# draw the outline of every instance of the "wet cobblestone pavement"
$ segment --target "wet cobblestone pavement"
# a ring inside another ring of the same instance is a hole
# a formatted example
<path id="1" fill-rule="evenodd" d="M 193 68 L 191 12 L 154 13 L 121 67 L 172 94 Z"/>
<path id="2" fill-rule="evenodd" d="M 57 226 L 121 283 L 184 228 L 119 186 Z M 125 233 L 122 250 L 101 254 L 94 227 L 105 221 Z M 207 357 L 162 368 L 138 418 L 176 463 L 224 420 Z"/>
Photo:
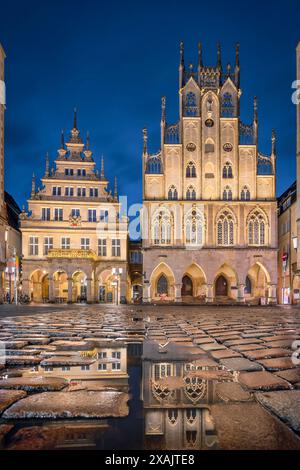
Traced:
<path id="1" fill-rule="evenodd" d="M 161 306 L 54 306 L 26 306 L 16 309 L 12 306 L 0 307 L 0 446 L 4 449 L 104 448 L 135 449 L 300 449 L 300 366 L 295 353 L 300 347 L 300 308 L 265 307 Z"/>

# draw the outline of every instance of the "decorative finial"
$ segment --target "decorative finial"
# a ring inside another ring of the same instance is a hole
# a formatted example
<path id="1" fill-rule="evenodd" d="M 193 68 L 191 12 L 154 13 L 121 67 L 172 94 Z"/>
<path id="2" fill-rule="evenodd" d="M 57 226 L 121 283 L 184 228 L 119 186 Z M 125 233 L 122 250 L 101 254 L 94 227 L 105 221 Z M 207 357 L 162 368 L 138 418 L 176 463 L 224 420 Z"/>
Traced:
<path id="1" fill-rule="evenodd" d="M 62 129 L 61 134 L 61 149 L 64 149 L 65 144 L 64 139 L 64 132 Z"/>
<path id="2" fill-rule="evenodd" d="M 180 45 L 180 65 L 184 67 L 184 44 L 181 40 Z"/>
<path id="3" fill-rule="evenodd" d="M 49 154 L 47 151 L 46 156 L 46 167 L 45 176 L 47 176 L 48 178 L 49 174 Z"/>
<path id="4" fill-rule="evenodd" d="M 101 180 L 104 180 L 105 179 L 104 172 L 104 158 L 102 153 L 101 160 L 101 171 L 100 176 Z"/>
<path id="5" fill-rule="evenodd" d="M 239 53 L 240 45 L 238 42 L 236 45 L 236 67 L 239 67 L 240 63 L 239 65 Z"/>
<path id="6" fill-rule="evenodd" d="M 221 59 L 221 45 L 219 41 L 217 44 L 217 65 L 220 70 L 222 68 Z"/>
<path id="7" fill-rule="evenodd" d="M 272 144 L 272 155 L 276 156 L 276 133 L 275 129 L 272 129 L 272 140 L 271 138 Z"/>
<path id="8" fill-rule="evenodd" d="M 90 148 L 90 135 L 89 131 L 87 131 L 86 144 L 86 149 L 89 150 Z"/>
<path id="9" fill-rule="evenodd" d="M 257 122 L 258 120 L 258 105 L 257 98 L 255 95 L 254 100 L 254 122 Z"/>
<path id="10" fill-rule="evenodd" d="M 118 190 L 117 181 L 117 177 L 115 177 L 114 182 L 114 199 L 115 201 L 118 200 Z"/>
<path id="11" fill-rule="evenodd" d="M 202 56 L 202 44 L 200 41 L 198 44 L 198 68 L 203 67 Z"/>
<path id="12" fill-rule="evenodd" d="M 74 115 L 73 128 L 76 129 L 77 129 L 77 109 L 75 106 L 74 111 Z"/>
<path id="13" fill-rule="evenodd" d="M 231 74 L 231 65 L 229 62 L 227 65 L 227 76 L 229 77 Z"/>
<path id="14" fill-rule="evenodd" d="M 165 122 L 166 118 L 165 112 L 166 104 L 166 97 L 164 96 L 162 96 L 161 101 L 161 121 L 164 122 Z"/>
<path id="15" fill-rule="evenodd" d="M 33 198 L 36 194 L 36 178 L 34 172 L 32 175 L 32 182 L 31 195 Z"/>
<path id="16" fill-rule="evenodd" d="M 143 130 L 143 153 L 146 154 L 147 154 L 147 130 L 145 127 Z"/>

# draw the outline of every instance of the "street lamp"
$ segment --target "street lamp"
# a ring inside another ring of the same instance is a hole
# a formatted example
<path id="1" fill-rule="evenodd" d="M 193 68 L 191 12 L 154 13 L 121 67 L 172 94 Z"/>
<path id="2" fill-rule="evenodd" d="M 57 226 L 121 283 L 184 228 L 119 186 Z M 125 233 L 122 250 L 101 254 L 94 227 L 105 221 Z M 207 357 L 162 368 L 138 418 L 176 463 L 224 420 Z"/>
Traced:
<path id="1" fill-rule="evenodd" d="M 113 281 L 112 285 L 116 286 L 116 305 L 120 304 L 119 303 L 119 284 L 120 276 L 123 272 L 123 270 L 122 268 L 118 268 L 114 267 L 113 269 L 112 267 L 112 273 L 115 277 L 115 284 Z"/>

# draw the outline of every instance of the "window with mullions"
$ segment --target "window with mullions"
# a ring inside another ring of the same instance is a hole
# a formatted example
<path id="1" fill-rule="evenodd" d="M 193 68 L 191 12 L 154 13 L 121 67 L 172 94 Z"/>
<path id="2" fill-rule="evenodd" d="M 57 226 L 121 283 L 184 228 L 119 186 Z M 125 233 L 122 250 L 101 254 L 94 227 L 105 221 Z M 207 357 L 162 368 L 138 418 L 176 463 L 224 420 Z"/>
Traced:
<path id="1" fill-rule="evenodd" d="M 266 243 L 266 222 L 264 217 L 262 213 L 255 211 L 250 217 L 248 221 L 248 241 L 249 245 L 265 245 Z"/>
<path id="2" fill-rule="evenodd" d="M 172 219 L 171 214 L 167 211 L 161 211 L 155 215 L 152 224 L 152 237 L 154 245 L 162 245 L 171 244 L 172 238 Z"/>
<path id="3" fill-rule="evenodd" d="M 247 201 L 250 200 L 250 192 L 247 186 L 244 186 L 244 187 L 241 192 L 241 200 Z"/>
<path id="4" fill-rule="evenodd" d="M 49 221 L 50 219 L 50 208 L 42 208 L 42 220 L 45 221 Z"/>
<path id="5" fill-rule="evenodd" d="M 226 162 L 223 168 L 223 178 L 227 179 L 232 178 L 233 178 L 233 173 L 232 166 L 230 162 Z"/>
<path id="6" fill-rule="evenodd" d="M 185 97 L 185 105 L 184 109 L 185 113 L 185 116 L 196 116 L 197 114 L 197 102 L 195 93 L 191 92 L 188 92 Z"/>
<path id="7" fill-rule="evenodd" d="M 113 257 L 117 257 L 121 256 L 121 252 L 120 239 L 112 239 L 112 255 Z"/>
<path id="8" fill-rule="evenodd" d="M 44 240 L 44 255 L 48 255 L 49 250 L 52 249 L 53 249 L 53 237 L 45 237 Z"/>
<path id="9" fill-rule="evenodd" d="M 176 187 L 173 185 L 172 185 L 169 190 L 168 193 L 168 199 L 171 200 L 177 200 L 178 198 L 178 193 Z"/>
<path id="10" fill-rule="evenodd" d="M 196 200 L 196 193 L 195 189 L 191 186 L 187 189 L 186 195 L 186 199 L 189 200 Z"/>
<path id="11" fill-rule="evenodd" d="M 86 195 L 86 188 L 84 188 L 78 187 L 77 190 L 77 196 L 80 197 L 85 197 Z"/>
<path id="12" fill-rule="evenodd" d="M 223 191 L 223 200 L 232 200 L 232 191 L 230 187 L 228 186 L 226 186 Z"/>
<path id="13" fill-rule="evenodd" d="M 89 250 L 90 248 L 90 239 L 88 238 L 81 238 L 81 249 L 84 250 Z"/>
<path id="14" fill-rule="evenodd" d="M 98 256 L 107 256 L 107 244 L 106 239 L 98 239 Z"/>
<path id="15" fill-rule="evenodd" d="M 38 237 L 29 237 L 29 255 L 33 256 L 37 256 L 38 255 L 39 247 L 39 241 Z"/>
<path id="16" fill-rule="evenodd" d="M 194 163 L 193 162 L 189 162 L 186 168 L 186 177 L 189 178 L 195 178 L 196 176 L 196 168 Z"/>
<path id="17" fill-rule="evenodd" d="M 218 218 L 217 223 L 217 244 L 220 245 L 227 246 L 234 245 L 234 221 L 233 217 L 231 213 L 227 211 L 223 212 Z"/>
<path id="18" fill-rule="evenodd" d="M 88 209 L 88 221 L 91 222 L 96 222 L 97 220 L 96 213 L 96 209 Z"/>
<path id="19" fill-rule="evenodd" d="M 234 108 L 233 99 L 232 95 L 228 92 L 227 92 L 222 96 L 221 103 L 221 113 L 222 117 L 234 117 Z"/>
<path id="20" fill-rule="evenodd" d="M 159 157 L 149 157 L 147 161 L 146 168 L 146 173 L 149 174 L 160 174 L 161 172 L 161 161 Z"/>
<path id="21" fill-rule="evenodd" d="M 61 242 L 61 248 L 64 249 L 70 249 L 70 238 L 68 237 L 62 237 Z"/>

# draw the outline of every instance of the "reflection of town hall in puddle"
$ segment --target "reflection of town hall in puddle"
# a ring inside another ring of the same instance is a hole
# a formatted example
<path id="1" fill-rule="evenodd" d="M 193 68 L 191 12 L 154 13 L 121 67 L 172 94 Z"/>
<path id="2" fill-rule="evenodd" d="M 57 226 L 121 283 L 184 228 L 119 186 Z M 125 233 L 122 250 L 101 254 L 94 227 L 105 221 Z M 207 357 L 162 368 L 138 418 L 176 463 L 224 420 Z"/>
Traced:
<path id="1" fill-rule="evenodd" d="M 209 359 L 205 359 L 196 353 L 196 348 L 186 347 L 170 343 L 165 348 L 154 342 L 145 342 L 144 346 L 143 359 L 143 380 L 142 397 L 144 409 L 145 443 L 145 448 L 156 449 L 205 449 L 216 448 L 218 444 L 216 428 L 210 410 L 210 405 L 215 401 L 215 383 L 197 376 L 197 371 L 201 371 L 215 368 L 215 362 Z M 191 349 L 195 349 L 193 355 Z"/>

